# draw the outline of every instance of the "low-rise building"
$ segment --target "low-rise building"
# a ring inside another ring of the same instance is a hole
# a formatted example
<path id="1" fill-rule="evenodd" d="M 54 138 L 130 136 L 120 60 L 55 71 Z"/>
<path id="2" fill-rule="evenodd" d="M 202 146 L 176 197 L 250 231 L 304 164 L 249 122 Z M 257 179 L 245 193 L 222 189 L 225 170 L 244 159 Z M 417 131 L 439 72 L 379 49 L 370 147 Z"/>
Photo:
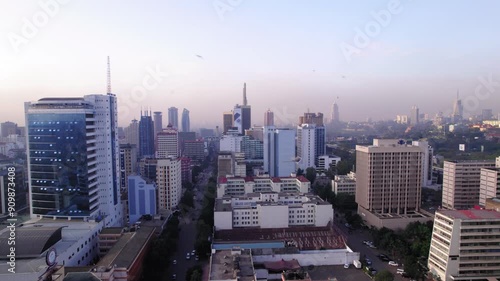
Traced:
<path id="1" fill-rule="evenodd" d="M 225 195 L 234 196 L 240 196 L 248 193 L 265 192 L 289 192 L 308 193 L 310 190 L 310 183 L 303 175 L 298 177 L 225 177 L 219 177 L 217 188 L 217 198 L 221 198 Z"/>
<path id="2" fill-rule="evenodd" d="M 356 193 L 356 176 L 354 172 L 350 172 L 349 174 L 345 175 L 336 175 L 332 181 L 332 190 L 334 194 L 345 193 L 351 195 L 355 195 Z"/>
<path id="3" fill-rule="evenodd" d="M 317 171 L 320 172 L 325 172 L 330 168 L 334 168 L 338 165 L 336 164 L 341 161 L 341 158 L 335 155 L 323 155 L 318 157 L 318 164 L 316 168 Z"/>
<path id="4" fill-rule="evenodd" d="M 329 222 L 333 221 L 333 209 L 331 204 L 326 202 L 316 195 L 279 192 L 262 192 L 258 193 L 250 193 L 240 196 L 227 196 L 216 199 L 214 214 L 214 225 L 216 230 L 250 227 L 269 228 L 284 228 L 292 226 L 326 226 Z"/>
<path id="5" fill-rule="evenodd" d="M 440 210 L 436 212 L 428 261 L 428 267 L 430 272 L 434 278 L 444 281 L 473 280 L 496 280 L 500 274 L 500 231 L 500 213 L 494 210 L 490 210 L 470 209 L 472 210 Z"/>

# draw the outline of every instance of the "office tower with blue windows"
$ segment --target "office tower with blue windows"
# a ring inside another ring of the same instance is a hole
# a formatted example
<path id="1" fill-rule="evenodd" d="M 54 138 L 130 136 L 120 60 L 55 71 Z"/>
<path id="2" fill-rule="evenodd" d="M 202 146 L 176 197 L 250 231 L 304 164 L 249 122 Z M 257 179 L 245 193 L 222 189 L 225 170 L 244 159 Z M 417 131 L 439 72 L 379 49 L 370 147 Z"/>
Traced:
<path id="1" fill-rule="evenodd" d="M 182 114 L 181 122 L 182 124 L 182 132 L 190 132 L 190 118 L 189 113 L 191 112 L 185 108 L 184 107 Z"/>
<path id="2" fill-rule="evenodd" d="M 155 151 L 154 123 L 151 114 L 152 113 L 144 112 L 145 116 L 141 111 L 141 118 L 139 122 L 139 158 L 148 157 L 154 157 Z"/>
<path id="3" fill-rule="evenodd" d="M 112 94 L 105 95 L 88 95 L 78 98 L 44 98 L 34 102 L 26 102 L 25 108 L 28 162 L 28 177 L 30 192 L 31 215 L 35 217 L 99 219 L 105 219 L 105 226 L 119 226 L 122 222 L 122 208 L 119 196 L 120 192 L 119 175 L 119 148 L 117 132 L 117 111 L 116 96 Z"/>

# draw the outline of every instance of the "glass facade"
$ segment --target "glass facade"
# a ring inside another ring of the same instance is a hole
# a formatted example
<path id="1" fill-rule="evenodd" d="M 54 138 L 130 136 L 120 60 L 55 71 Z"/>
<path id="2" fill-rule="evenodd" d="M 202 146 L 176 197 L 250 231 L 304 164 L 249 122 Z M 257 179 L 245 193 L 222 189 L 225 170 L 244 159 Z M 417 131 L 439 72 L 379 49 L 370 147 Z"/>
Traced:
<path id="1" fill-rule="evenodd" d="M 97 187 L 95 173 L 95 155 L 90 155 L 87 148 L 93 144 L 87 145 L 87 141 L 93 139 L 92 135 L 87 138 L 87 134 L 94 129 L 87 130 L 87 125 L 94 125 L 92 120 L 87 122 L 87 118 L 93 118 L 93 114 L 89 114 L 82 111 L 81 113 L 27 113 L 27 119 L 29 146 L 29 165 L 31 177 L 30 185 L 32 196 L 32 213 L 40 215 L 87 216 L 98 208 Z M 90 205 L 96 206 L 91 210 Z M 89 169 L 94 171 L 89 174 Z"/>

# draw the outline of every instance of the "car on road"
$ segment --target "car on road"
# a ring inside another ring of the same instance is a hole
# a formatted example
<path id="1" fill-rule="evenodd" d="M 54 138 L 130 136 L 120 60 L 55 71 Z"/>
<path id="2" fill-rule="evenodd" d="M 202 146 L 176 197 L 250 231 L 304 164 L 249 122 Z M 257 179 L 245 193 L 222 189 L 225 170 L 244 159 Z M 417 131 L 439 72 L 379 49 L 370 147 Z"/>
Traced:
<path id="1" fill-rule="evenodd" d="M 186 260 L 189 260 L 191 257 L 190 253 L 188 252 L 186 255 Z"/>
<path id="2" fill-rule="evenodd" d="M 199 261 L 199 256 L 197 254 L 195 257 L 196 262 L 197 261 Z"/>
<path id="3" fill-rule="evenodd" d="M 176 280 L 176 274 L 172 274 L 172 275 L 171 279 L 174 280 Z"/>
<path id="4" fill-rule="evenodd" d="M 396 267 L 400 265 L 396 262 L 394 261 L 389 261 L 388 264 L 392 266 L 396 266 Z"/>
<path id="5" fill-rule="evenodd" d="M 196 253 L 196 251 L 194 250 L 192 250 L 191 254 L 193 257 Z"/>
<path id="6" fill-rule="evenodd" d="M 173 265 L 175 265 L 177 264 L 177 260 L 173 260 L 172 264 L 173 262 Z"/>
<path id="7" fill-rule="evenodd" d="M 372 266 L 372 261 L 368 258 L 365 259 L 366 264 L 370 266 L 371 264 Z"/>
<path id="8" fill-rule="evenodd" d="M 345 263 L 344 266 L 345 269 L 348 269 L 350 265 L 347 263 Z"/>

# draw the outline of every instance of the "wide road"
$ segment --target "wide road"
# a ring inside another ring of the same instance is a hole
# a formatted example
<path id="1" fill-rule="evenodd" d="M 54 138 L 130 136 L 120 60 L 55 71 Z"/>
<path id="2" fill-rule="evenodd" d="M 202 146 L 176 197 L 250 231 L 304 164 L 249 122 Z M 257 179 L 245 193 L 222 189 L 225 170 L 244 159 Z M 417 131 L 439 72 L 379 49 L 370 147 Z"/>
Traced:
<path id="1" fill-rule="evenodd" d="M 190 259 L 186 259 L 187 253 L 191 253 L 193 251 L 197 232 L 196 227 L 197 220 L 202 206 L 201 205 L 203 201 L 199 202 L 195 199 L 195 209 L 191 209 L 179 217 L 179 227 L 180 229 L 177 250 L 172 256 L 168 269 L 167 274 L 163 280 L 165 281 L 172 280 L 172 275 L 176 273 L 176 280 L 181 281 L 186 281 L 186 272 L 189 268 L 198 264 L 203 267 L 208 261 L 207 259 L 196 261 L 194 256 L 190 256 Z M 194 190 L 193 191 L 197 199 L 203 199 L 203 194 L 210 176 L 211 168 L 208 168 L 199 175 L 197 184 L 194 185 Z M 177 261 L 176 265 L 173 264 L 173 260 Z"/>

